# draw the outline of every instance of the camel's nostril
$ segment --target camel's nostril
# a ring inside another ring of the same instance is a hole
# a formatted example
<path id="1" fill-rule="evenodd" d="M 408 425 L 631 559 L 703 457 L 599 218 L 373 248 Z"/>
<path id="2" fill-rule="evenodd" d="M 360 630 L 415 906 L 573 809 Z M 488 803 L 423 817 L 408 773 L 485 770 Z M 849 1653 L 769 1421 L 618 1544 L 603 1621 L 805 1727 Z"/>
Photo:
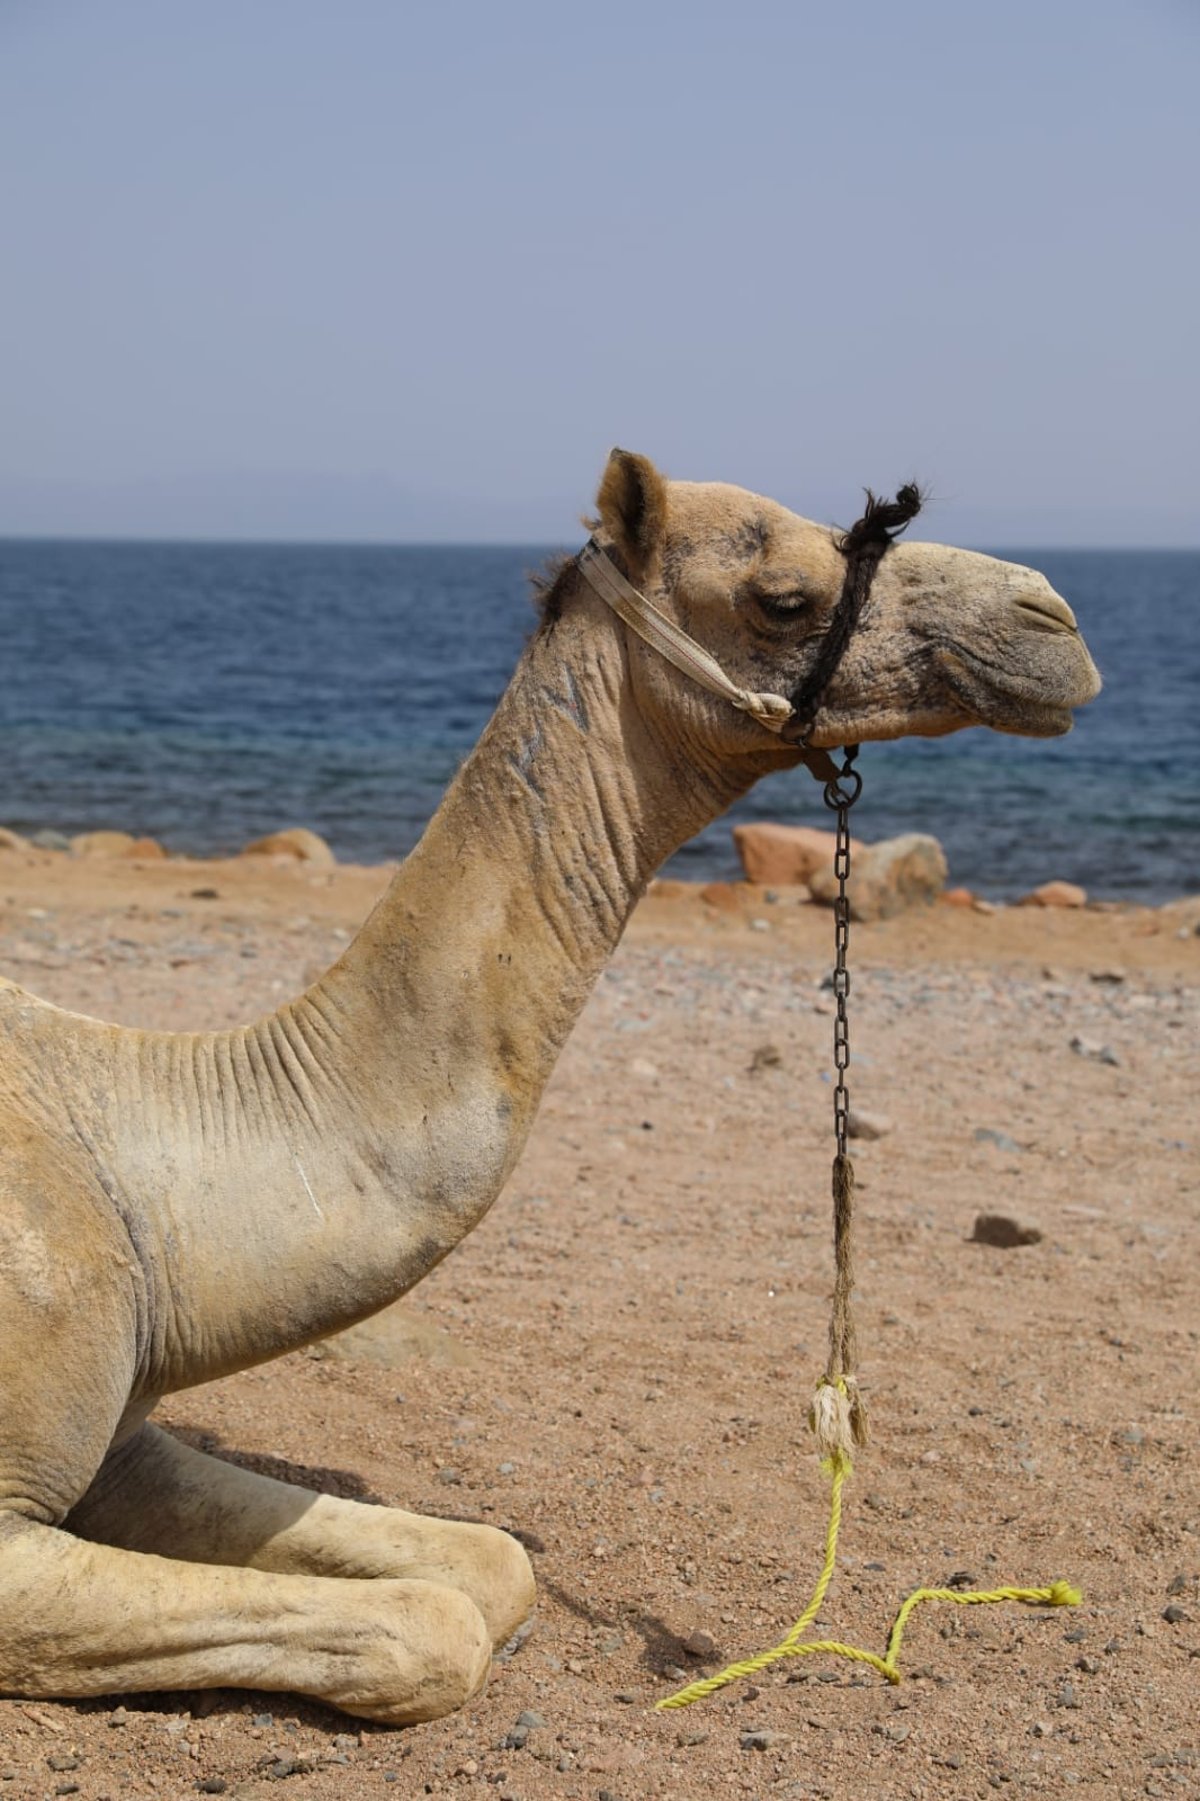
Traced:
<path id="1" fill-rule="evenodd" d="M 1077 632 L 1077 623 L 1071 608 L 1055 591 L 1048 587 L 1024 592 L 1016 597 L 1015 604 L 1018 609 L 1029 616 L 1027 622 L 1037 629 Z"/>

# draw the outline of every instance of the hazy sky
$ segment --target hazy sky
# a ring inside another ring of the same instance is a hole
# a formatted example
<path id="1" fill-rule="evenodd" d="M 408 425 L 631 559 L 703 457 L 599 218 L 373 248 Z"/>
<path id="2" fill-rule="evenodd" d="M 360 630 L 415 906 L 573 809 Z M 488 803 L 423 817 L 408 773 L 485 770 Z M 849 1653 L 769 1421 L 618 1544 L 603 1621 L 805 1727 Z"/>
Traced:
<path id="1" fill-rule="evenodd" d="M 740 481 L 819 517 L 852 518 L 862 488 L 920 475 L 939 496 L 926 535 L 982 544 L 1200 544 L 1200 4 L 1191 0 L 590 0 L 0 0 L 0 531 L 572 540 L 610 443 L 647 451 L 672 475 Z"/>

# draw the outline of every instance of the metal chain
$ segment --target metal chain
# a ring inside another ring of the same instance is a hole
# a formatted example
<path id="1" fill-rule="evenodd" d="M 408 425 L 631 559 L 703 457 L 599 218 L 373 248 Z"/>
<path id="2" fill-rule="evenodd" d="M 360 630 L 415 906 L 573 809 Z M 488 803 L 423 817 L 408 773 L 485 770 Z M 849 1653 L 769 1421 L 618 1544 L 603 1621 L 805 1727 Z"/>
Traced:
<path id="1" fill-rule="evenodd" d="M 838 886 L 834 907 L 835 933 L 835 959 L 833 975 L 833 991 L 836 1005 L 834 1027 L 834 1060 L 836 1075 L 834 1093 L 834 1123 L 837 1155 L 844 1158 L 847 1153 L 849 1097 L 846 1075 L 850 1060 L 850 1047 L 847 1003 L 850 990 L 850 977 L 847 963 L 850 917 L 847 890 L 851 856 L 848 812 L 861 794 L 862 777 L 853 766 L 859 746 L 846 747 L 844 764 L 836 779 L 826 784 L 824 791 L 825 805 L 837 814 L 834 868 Z"/>

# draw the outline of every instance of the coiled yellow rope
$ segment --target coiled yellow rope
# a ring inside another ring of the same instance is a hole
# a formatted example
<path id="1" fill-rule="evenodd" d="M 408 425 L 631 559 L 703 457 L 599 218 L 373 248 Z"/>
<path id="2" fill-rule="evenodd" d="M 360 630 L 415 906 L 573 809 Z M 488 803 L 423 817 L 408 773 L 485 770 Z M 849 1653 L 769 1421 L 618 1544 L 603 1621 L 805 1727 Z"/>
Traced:
<path id="1" fill-rule="evenodd" d="M 898 1664 L 901 1643 L 908 1618 L 917 1605 L 930 1599 L 962 1605 L 1011 1601 L 1055 1606 L 1080 1604 L 1081 1592 L 1062 1580 L 1040 1588 L 1004 1587 L 989 1591 L 965 1591 L 943 1588 L 920 1588 L 905 1599 L 895 1619 L 884 1656 L 834 1640 L 803 1641 L 803 1635 L 818 1614 L 835 1570 L 843 1488 L 852 1471 L 851 1459 L 845 1451 L 836 1450 L 822 1462 L 822 1468 L 831 1478 L 831 1501 L 823 1567 L 808 1606 L 780 1644 L 753 1657 L 733 1663 L 711 1677 L 700 1679 L 655 1704 L 657 1711 L 686 1707 L 743 1677 L 751 1675 L 782 1659 L 826 1653 L 870 1665 L 894 1685 L 902 1680 Z"/>

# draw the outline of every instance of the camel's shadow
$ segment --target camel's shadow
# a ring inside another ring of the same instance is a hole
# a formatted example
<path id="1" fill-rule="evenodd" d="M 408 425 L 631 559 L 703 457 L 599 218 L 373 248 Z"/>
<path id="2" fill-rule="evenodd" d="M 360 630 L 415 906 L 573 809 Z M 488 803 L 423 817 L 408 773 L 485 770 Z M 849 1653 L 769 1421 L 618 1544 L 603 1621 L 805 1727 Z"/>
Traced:
<path id="1" fill-rule="evenodd" d="M 239 1467 L 297 1487 L 341 1498 L 382 1505 L 388 1504 L 357 1472 L 328 1466 L 315 1466 L 299 1463 L 274 1454 L 240 1450 L 230 1445 L 212 1430 L 172 1424 L 169 1428 L 171 1435 L 195 1450 L 218 1457 Z"/>

